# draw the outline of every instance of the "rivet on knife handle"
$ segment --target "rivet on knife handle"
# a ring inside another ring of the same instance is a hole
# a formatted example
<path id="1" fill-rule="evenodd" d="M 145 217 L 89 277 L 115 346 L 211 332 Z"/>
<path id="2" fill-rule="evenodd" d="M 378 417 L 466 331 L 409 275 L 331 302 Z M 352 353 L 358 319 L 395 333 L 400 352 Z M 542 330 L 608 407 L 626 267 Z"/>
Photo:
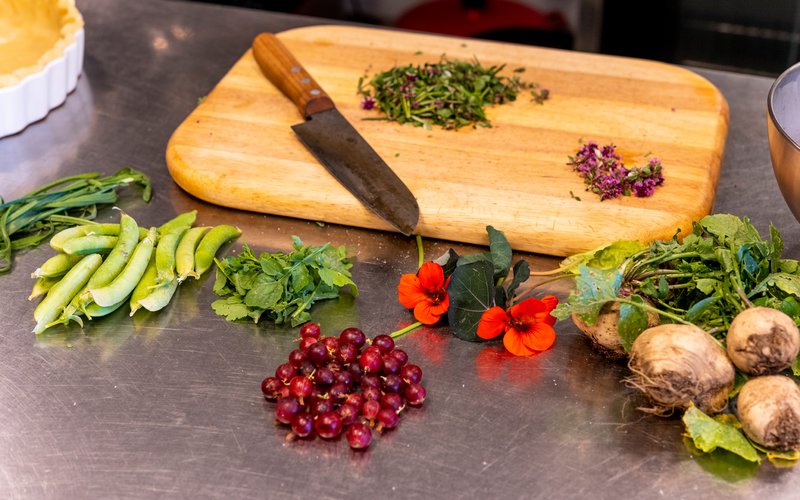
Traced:
<path id="1" fill-rule="evenodd" d="M 306 119 L 315 113 L 334 108 L 334 104 L 330 98 L 275 35 L 268 33 L 262 33 L 256 37 L 253 43 L 253 54 L 260 67 L 269 80 L 288 97 L 295 104 Z"/>

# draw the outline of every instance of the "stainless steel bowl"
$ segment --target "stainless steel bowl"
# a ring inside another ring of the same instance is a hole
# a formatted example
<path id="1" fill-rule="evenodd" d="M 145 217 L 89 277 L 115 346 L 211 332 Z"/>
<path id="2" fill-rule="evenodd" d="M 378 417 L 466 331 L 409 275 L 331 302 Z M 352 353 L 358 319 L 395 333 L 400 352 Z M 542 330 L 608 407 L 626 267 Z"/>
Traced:
<path id="1" fill-rule="evenodd" d="M 768 136 L 771 159 L 775 176 L 785 200 L 796 219 L 800 222 L 800 62 L 785 70 L 775 81 L 771 87 L 767 98 L 768 118 Z"/>

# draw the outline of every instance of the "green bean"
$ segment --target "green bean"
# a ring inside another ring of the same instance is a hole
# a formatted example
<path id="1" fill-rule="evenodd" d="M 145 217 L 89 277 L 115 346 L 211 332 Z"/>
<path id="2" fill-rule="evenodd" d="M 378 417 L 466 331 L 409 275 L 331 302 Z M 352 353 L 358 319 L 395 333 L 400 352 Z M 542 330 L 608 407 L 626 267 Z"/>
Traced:
<path id="1" fill-rule="evenodd" d="M 63 246 L 68 241 L 75 238 L 91 235 L 98 235 L 115 236 L 119 234 L 119 224 L 106 224 L 91 223 L 72 227 L 63 230 L 55 234 L 50 241 L 50 246 L 57 251 L 64 252 Z"/>
<path id="2" fill-rule="evenodd" d="M 65 242 L 63 246 L 63 251 L 70 255 L 85 255 L 93 253 L 109 253 L 116 245 L 118 238 L 117 236 L 101 235 L 88 235 L 85 236 L 73 238 Z"/>
<path id="3" fill-rule="evenodd" d="M 163 224 L 158 229 L 159 237 L 163 237 L 166 234 L 190 228 L 196 219 L 197 211 L 193 210 L 179 215 Z"/>
<path id="4" fill-rule="evenodd" d="M 175 278 L 165 281 L 155 286 L 155 288 L 151 288 L 151 293 L 138 301 L 138 304 L 142 306 L 149 311 L 154 312 L 163 308 L 169 303 L 177 288 L 178 284 L 177 280 Z"/>
<path id="5" fill-rule="evenodd" d="M 178 282 L 182 282 L 189 276 L 196 276 L 194 272 L 195 263 L 194 258 L 195 251 L 199 243 L 201 238 L 210 227 L 201 226 L 203 227 L 195 227 L 188 230 L 180 241 L 176 250 L 176 269 L 178 273 Z"/>
<path id="6" fill-rule="evenodd" d="M 156 250 L 156 254 L 157 282 L 169 281 L 175 278 L 175 271 L 176 251 L 179 244 L 187 229 L 181 229 L 181 230 L 168 233 L 161 236 Z"/>
<path id="7" fill-rule="evenodd" d="M 141 279 L 147 267 L 152 255 L 157 235 L 155 228 L 151 228 L 147 237 L 137 244 L 130 259 L 120 274 L 109 284 L 98 288 L 90 288 L 89 291 L 95 303 L 101 306 L 111 306 L 121 301 L 131 293 Z"/>
<path id="8" fill-rule="evenodd" d="M 136 311 L 142 307 L 139 302 L 139 300 L 144 298 L 151 293 L 151 288 L 156 285 L 157 270 L 156 263 L 156 255 L 152 255 L 147 267 L 142 277 L 139 281 L 132 293 L 130 299 L 130 315 L 133 316 Z"/>
<path id="9" fill-rule="evenodd" d="M 45 330 L 59 315 L 73 297 L 87 282 L 102 262 L 102 257 L 97 254 L 92 254 L 85 257 L 78 263 L 56 284 L 50 290 L 46 296 L 34 311 L 34 318 L 37 322 L 34 333 L 38 334 Z"/>
<path id="10" fill-rule="evenodd" d="M 46 293 L 59 281 L 60 281 L 60 277 L 49 278 L 45 277 L 39 277 L 36 281 L 32 289 L 31 295 L 28 298 L 29 301 Z"/>
<path id="11" fill-rule="evenodd" d="M 81 256 L 77 255 L 71 255 L 60 253 L 50 258 L 38 267 L 31 275 L 32 278 L 53 278 L 62 276 L 68 272 L 77 262 L 81 260 Z"/>
<path id="12" fill-rule="evenodd" d="M 242 233 L 239 229 L 230 225 L 220 225 L 211 229 L 203 238 L 199 244 L 195 253 L 194 263 L 195 267 L 194 272 L 195 277 L 198 278 L 209 269 L 213 263 L 215 255 L 224 244 L 232 239 L 236 238 Z"/>

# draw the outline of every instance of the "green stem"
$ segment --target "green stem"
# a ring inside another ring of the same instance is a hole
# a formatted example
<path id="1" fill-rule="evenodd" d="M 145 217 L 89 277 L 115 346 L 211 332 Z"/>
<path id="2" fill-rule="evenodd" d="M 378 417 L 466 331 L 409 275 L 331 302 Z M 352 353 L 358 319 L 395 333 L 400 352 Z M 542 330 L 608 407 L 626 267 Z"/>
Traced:
<path id="1" fill-rule="evenodd" d="M 671 319 L 677 322 L 682 324 L 693 325 L 693 323 L 687 321 L 679 316 L 673 314 L 656 308 L 644 303 L 639 303 L 625 299 L 617 298 L 613 300 L 620 303 L 627 304 L 641 308 L 645 310 Z"/>
<path id="2" fill-rule="evenodd" d="M 424 262 L 424 253 L 421 235 L 417 234 L 419 235 L 416 235 L 416 241 L 418 252 L 418 269 L 419 267 L 420 269 Z"/>
<path id="3" fill-rule="evenodd" d="M 391 333 L 389 336 L 393 338 L 398 338 L 424 325 L 420 322 L 416 322 L 404 328 Z"/>

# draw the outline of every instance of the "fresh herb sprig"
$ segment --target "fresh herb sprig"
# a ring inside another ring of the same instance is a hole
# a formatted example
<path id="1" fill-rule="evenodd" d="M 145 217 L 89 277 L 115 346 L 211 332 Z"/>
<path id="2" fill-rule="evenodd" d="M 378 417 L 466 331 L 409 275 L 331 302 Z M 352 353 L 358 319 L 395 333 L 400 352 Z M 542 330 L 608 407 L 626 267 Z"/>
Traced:
<path id="1" fill-rule="evenodd" d="M 507 77 L 500 74 L 505 65 L 484 67 L 477 59 L 469 62 L 450 60 L 443 56 L 439 62 L 416 65 L 397 66 L 389 70 L 375 74 L 366 87 L 364 77 L 359 79 L 358 92 L 362 97 L 362 108 L 369 109 L 376 107 L 386 115 L 385 119 L 403 124 L 407 123 L 427 128 L 437 125 L 447 129 L 457 129 L 469 125 L 492 127 L 485 111 L 485 106 L 516 100 L 521 91 L 531 89 L 532 99 L 539 104 L 549 98 L 549 91 L 534 83 L 525 82 L 517 75 Z"/>
<path id="2" fill-rule="evenodd" d="M 316 301 L 338 297 L 341 289 L 349 284 L 352 295 L 357 295 L 358 291 L 349 271 L 353 264 L 347 259 L 346 247 L 335 247 L 328 244 L 317 247 L 304 245 L 298 237 L 294 236 L 292 252 L 261 253 L 258 257 L 245 243 L 239 256 L 230 256 L 223 260 L 216 260 L 217 270 L 214 292 L 223 298 L 212 303 L 212 307 L 217 314 L 231 321 L 249 318 L 256 323 L 264 317 L 278 324 L 288 323 L 293 327 L 306 322 L 310 319 L 309 309 Z"/>
<path id="3" fill-rule="evenodd" d="M 99 173 L 89 173 L 65 177 L 44 186 L 20 198 L 5 203 L 0 197 L 0 274 L 11 270 L 12 252 L 25 248 L 37 246 L 51 235 L 63 228 L 85 222 L 96 217 L 98 205 L 107 205 L 115 203 L 118 199 L 116 190 L 131 184 L 139 184 L 143 189 L 142 198 L 148 203 L 153 193 L 149 177 L 143 173 L 132 168 L 124 168 L 111 176 L 101 177 Z"/>

